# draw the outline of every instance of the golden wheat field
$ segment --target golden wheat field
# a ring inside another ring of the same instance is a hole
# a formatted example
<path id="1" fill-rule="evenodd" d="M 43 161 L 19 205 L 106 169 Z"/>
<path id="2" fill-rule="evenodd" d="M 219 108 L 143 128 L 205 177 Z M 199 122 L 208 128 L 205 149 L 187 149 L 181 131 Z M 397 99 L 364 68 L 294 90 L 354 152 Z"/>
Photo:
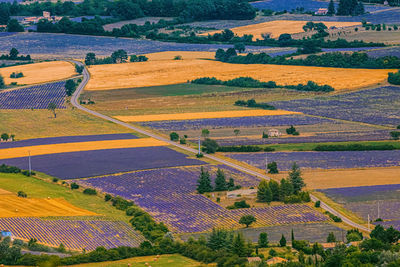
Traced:
<path id="1" fill-rule="evenodd" d="M 50 62 L 44 62 L 24 65 L 0 68 L 0 73 L 4 78 L 6 84 L 11 84 L 9 83 L 16 82 L 20 85 L 26 85 L 42 83 L 53 81 L 66 79 L 76 74 L 75 68 L 71 63 L 64 61 L 52 61 Z M 25 77 L 14 79 L 9 76 L 14 72 L 22 72 Z"/>
<path id="2" fill-rule="evenodd" d="M 308 21 L 282 20 L 275 20 L 277 21 L 272 21 L 255 24 L 238 27 L 232 28 L 231 29 L 236 35 L 241 36 L 250 34 L 254 36 L 254 40 L 257 39 L 263 39 L 261 34 L 267 33 L 271 34 L 271 38 L 276 38 L 285 33 L 292 34 L 304 32 L 303 27 Z M 354 26 L 362 24 L 359 22 L 329 22 L 325 21 L 321 23 L 323 23 L 329 28 L 333 26 L 338 28 Z M 201 35 L 213 34 L 222 31 L 218 30 L 219 31 L 215 31 L 203 33 Z"/>
<path id="3" fill-rule="evenodd" d="M 0 217 L 35 217 L 58 216 L 82 216 L 95 215 L 97 214 L 74 206 L 63 199 L 48 199 L 26 198 L 21 198 L 14 195 L 2 195 L 0 203 Z"/>
<path id="4" fill-rule="evenodd" d="M 28 152 L 32 156 L 50 154 L 73 152 L 96 150 L 109 149 L 131 148 L 140 147 L 167 146 L 168 144 L 153 138 L 140 138 L 138 139 L 115 140 L 97 141 L 85 142 L 67 143 L 44 145 L 0 149 L 0 159 L 24 157 L 28 156 Z"/>
<path id="5" fill-rule="evenodd" d="M 242 117 L 265 116 L 283 115 L 298 114 L 302 114 L 298 112 L 287 111 L 283 110 L 234 110 L 232 111 L 206 112 L 188 113 L 164 114 L 147 115 L 127 116 L 115 116 L 116 119 L 126 122 L 137 122 L 154 121 L 177 120 L 185 120 L 202 119 L 225 118 Z"/>
<path id="6" fill-rule="evenodd" d="M 187 60 L 192 59 L 190 60 L 197 59 L 214 59 L 215 57 L 215 52 L 201 51 L 163 51 L 165 52 L 161 52 L 145 54 L 146 57 L 148 57 L 149 61 L 171 60 L 172 60 L 177 56 L 181 56 L 182 61 L 183 60 Z"/>
<path id="7" fill-rule="evenodd" d="M 387 79 L 387 73 L 395 70 L 373 69 L 348 69 L 319 67 L 254 64 L 247 65 L 243 64 L 232 64 L 209 60 L 194 59 L 192 60 L 167 60 L 105 65 L 96 65 L 89 68 L 91 74 L 91 78 L 85 90 L 104 90 L 167 85 L 184 83 L 197 78 L 212 76 L 222 80 L 227 80 L 239 77 L 248 76 L 263 81 L 274 81 L 280 85 L 296 85 L 300 83 L 304 84 L 311 80 L 321 85 L 326 84 L 330 85 L 337 90 L 352 89 L 374 85 L 383 82 Z"/>

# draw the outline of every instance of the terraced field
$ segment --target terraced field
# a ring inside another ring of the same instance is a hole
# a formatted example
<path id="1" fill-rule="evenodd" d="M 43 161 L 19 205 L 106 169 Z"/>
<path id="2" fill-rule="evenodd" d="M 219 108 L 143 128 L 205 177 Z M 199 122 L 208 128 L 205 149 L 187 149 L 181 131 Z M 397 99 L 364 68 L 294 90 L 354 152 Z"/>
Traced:
<path id="1" fill-rule="evenodd" d="M 43 83 L 60 80 L 66 79 L 76 74 L 74 66 L 70 63 L 65 61 L 52 61 L 48 62 L 44 62 L 32 64 L 22 65 L 3 68 L 0 68 L 0 73 L 4 78 L 5 83 L 8 85 L 13 82 L 17 82 L 17 84 L 22 85 L 27 85 Z M 16 79 L 9 77 L 14 72 L 23 72 L 24 77 Z"/>

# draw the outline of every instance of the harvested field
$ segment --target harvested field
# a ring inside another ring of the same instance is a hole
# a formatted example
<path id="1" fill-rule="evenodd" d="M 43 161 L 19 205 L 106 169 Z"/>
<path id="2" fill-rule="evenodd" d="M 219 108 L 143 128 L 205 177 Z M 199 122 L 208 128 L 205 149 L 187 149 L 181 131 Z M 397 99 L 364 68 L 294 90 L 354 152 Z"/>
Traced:
<path id="1" fill-rule="evenodd" d="M 196 159 L 186 157 L 188 156 L 164 146 L 159 147 L 141 147 L 117 149 L 98 150 L 51 154 L 36 156 L 31 157 L 32 169 L 38 171 L 63 179 L 82 178 L 139 170 L 167 167 L 180 166 L 186 166 L 203 165 L 207 163 Z M 0 164 L 5 164 L 13 166 L 17 166 L 23 169 L 28 169 L 28 157 L 18 158 L 0 160 Z"/>
<path id="2" fill-rule="evenodd" d="M 290 112 L 282 110 L 254 110 L 250 109 L 248 110 L 227 111 L 217 112 L 209 112 L 189 113 L 167 114 L 149 115 L 127 116 L 114 116 L 119 120 L 127 122 L 136 122 L 159 121 L 167 121 L 174 120 L 172 121 L 183 120 L 208 119 L 225 118 L 250 117 L 267 116 L 286 115 L 297 114 L 301 113 Z"/>
<path id="3" fill-rule="evenodd" d="M 193 59 L 195 60 L 174 60 L 154 61 L 107 65 L 96 65 L 89 68 L 91 74 L 91 78 L 85 90 L 104 90 L 165 85 L 184 83 L 197 78 L 212 76 L 222 80 L 227 80 L 237 78 L 243 76 L 248 76 L 263 81 L 274 81 L 278 84 L 283 85 L 296 85 L 300 83 L 304 84 L 311 80 L 319 84 L 327 84 L 338 90 L 359 88 L 385 82 L 388 72 L 392 72 L 395 70 L 350 69 L 298 66 L 267 65 L 259 64 L 243 65 L 245 64 L 231 64 L 208 60 Z"/>
<path id="4" fill-rule="evenodd" d="M 72 205 L 63 199 L 46 199 L 28 198 L 24 198 L 18 197 L 14 195 L 2 195 L 0 205 L 0 217 L 6 218 L 7 217 L 36 217 L 59 216 L 88 216 L 95 215 L 97 214 L 77 207 Z"/>
<path id="5" fill-rule="evenodd" d="M 43 83 L 57 80 L 61 80 L 66 79 L 76 74 L 74 66 L 71 63 L 63 61 L 53 61 L 49 62 L 45 62 L 2 68 L 0 69 L 0 73 L 4 78 L 6 84 L 10 84 L 12 82 L 16 82 L 21 85 L 25 85 Z M 24 75 L 24 77 L 16 79 L 10 78 L 10 74 L 14 72 L 22 72 Z"/>
<path id="6" fill-rule="evenodd" d="M 308 21 L 284 20 L 275 20 L 277 21 L 272 21 L 232 28 L 231 29 L 236 35 L 241 36 L 248 35 L 250 34 L 254 36 L 254 39 L 263 39 L 262 34 L 265 33 L 270 33 L 272 38 L 276 38 L 285 33 L 292 34 L 304 32 L 303 27 Z M 362 24 L 358 22 L 337 22 L 323 21 L 323 23 L 329 28 L 333 26 L 340 28 L 354 26 Z M 201 34 L 203 35 L 214 34 L 221 31 L 214 31 Z"/>
<path id="7" fill-rule="evenodd" d="M 324 189 L 342 187 L 367 186 L 393 184 L 398 184 L 400 181 L 400 167 L 390 167 L 386 168 L 368 168 L 362 169 L 340 170 L 327 170 L 303 171 L 303 176 L 308 189 Z M 287 176 L 286 172 L 273 177 L 285 178 Z"/>
<path id="8" fill-rule="evenodd" d="M 153 138 L 142 138 L 140 139 L 130 139 L 97 141 L 87 142 L 65 143 L 44 145 L 32 146 L 9 148 L 5 148 L 0 150 L 1 154 L 0 159 L 8 159 L 13 158 L 26 157 L 29 150 L 31 156 L 36 156 L 50 154 L 65 153 L 69 152 L 90 151 L 94 150 L 115 149 L 128 148 L 147 147 L 151 147 L 164 146 L 168 144 Z"/>

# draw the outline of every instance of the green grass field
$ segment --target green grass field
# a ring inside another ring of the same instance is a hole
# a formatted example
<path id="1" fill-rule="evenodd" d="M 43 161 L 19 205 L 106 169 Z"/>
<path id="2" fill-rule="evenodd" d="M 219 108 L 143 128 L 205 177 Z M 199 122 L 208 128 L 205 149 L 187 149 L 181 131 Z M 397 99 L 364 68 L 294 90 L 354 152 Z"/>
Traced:
<path id="1" fill-rule="evenodd" d="M 62 110 L 57 110 L 57 118 L 52 117 L 52 114 L 47 110 L 0 110 L 0 133 L 14 134 L 17 140 L 33 138 L 78 135 L 100 134 L 123 133 L 133 132 L 126 128 L 90 115 L 84 112 L 74 109 L 69 108 Z"/>
<path id="2" fill-rule="evenodd" d="M 79 267 L 117 267 L 128 266 L 129 263 L 131 267 L 141 266 L 164 267 L 187 267 L 208 266 L 212 265 L 205 265 L 191 259 L 185 257 L 178 254 L 173 254 L 171 255 L 161 255 L 155 262 L 156 256 L 152 256 L 136 257 L 112 262 L 112 261 L 97 263 L 90 263 L 86 264 L 74 265 L 72 266 Z M 145 264 L 148 263 L 148 265 Z"/>
<path id="3" fill-rule="evenodd" d="M 39 173 L 36 175 L 41 179 L 34 177 L 28 177 L 21 174 L 14 174 L 0 173 L 0 188 L 12 192 L 16 193 L 19 191 L 24 191 L 29 197 L 36 198 L 62 198 L 74 205 L 81 208 L 88 210 L 115 220 L 121 220 L 129 223 L 129 217 L 126 216 L 125 213 L 112 207 L 109 202 L 105 202 L 101 196 L 92 196 L 84 194 L 78 190 L 72 190 L 65 186 L 61 185 L 61 180 L 57 184 L 52 182 L 52 177 Z"/>

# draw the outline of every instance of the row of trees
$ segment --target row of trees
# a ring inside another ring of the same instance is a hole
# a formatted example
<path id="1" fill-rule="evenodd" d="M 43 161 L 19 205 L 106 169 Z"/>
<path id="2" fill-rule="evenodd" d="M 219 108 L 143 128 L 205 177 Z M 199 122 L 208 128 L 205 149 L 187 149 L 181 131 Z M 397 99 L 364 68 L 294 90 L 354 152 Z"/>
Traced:
<path id="1" fill-rule="evenodd" d="M 209 192 L 222 191 L 239 189 L 240 187 L 241 186 L 236 186 L 233 178 L 232 177 L 227 181 L 226 177 L 224 172 L 219 167 L 216 173 L 216 177 L 214 182 L 216 186 L 212 186 L 210 175 L 209 171 L 204 169 L 205 168 L 201 167 L 201 172 L 199 178 L 197 182 L 197 191 L 200 195 L 201 194 Z"/>
<path id="2" fill-rule="evenodd" d="M 31 60 L 31 56 L 29 54 L 25 56 L 24 55 L 20 55 L 20 52 L 15 48 L 11 48 L 8 55 L 7 54 L 3 54 L 0 56 L 0 60 L 16 60 L 29 61 Z"/>

